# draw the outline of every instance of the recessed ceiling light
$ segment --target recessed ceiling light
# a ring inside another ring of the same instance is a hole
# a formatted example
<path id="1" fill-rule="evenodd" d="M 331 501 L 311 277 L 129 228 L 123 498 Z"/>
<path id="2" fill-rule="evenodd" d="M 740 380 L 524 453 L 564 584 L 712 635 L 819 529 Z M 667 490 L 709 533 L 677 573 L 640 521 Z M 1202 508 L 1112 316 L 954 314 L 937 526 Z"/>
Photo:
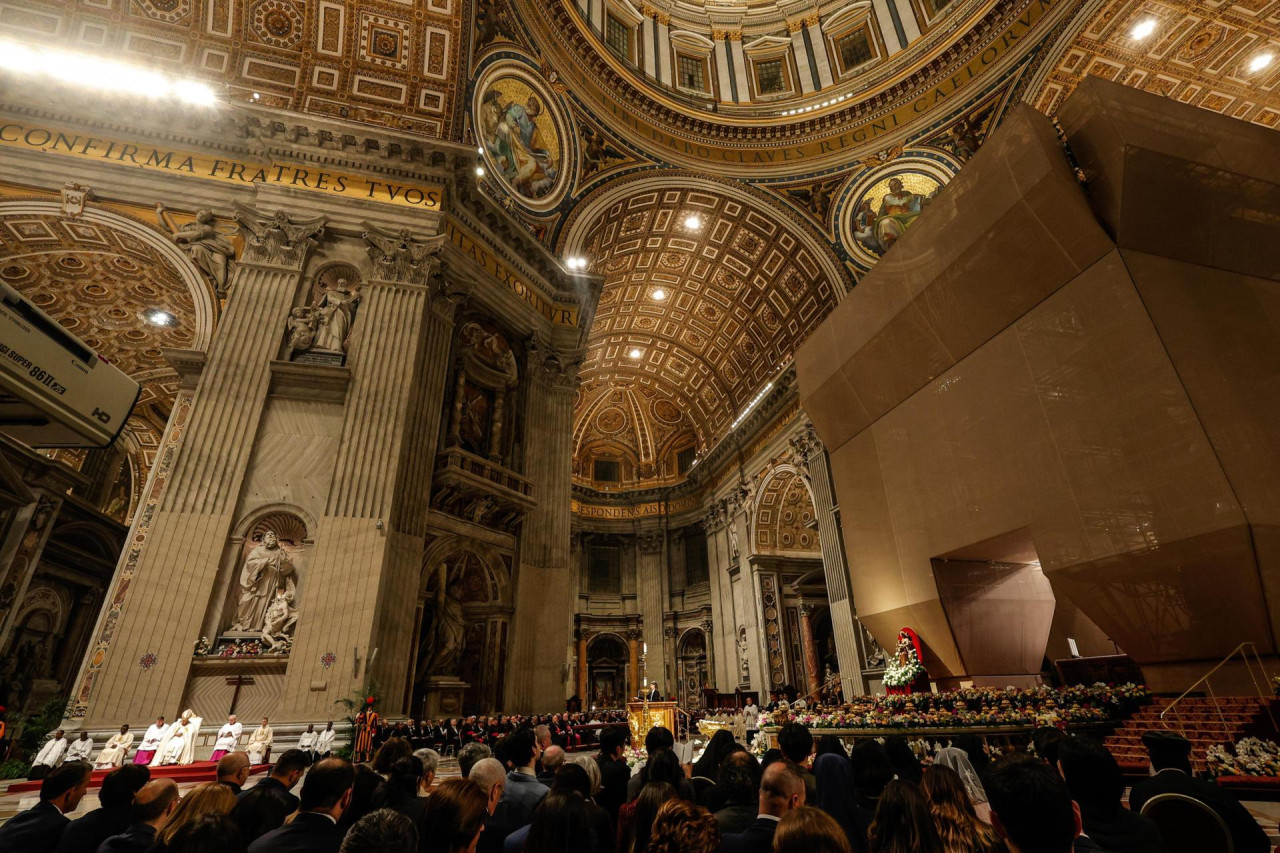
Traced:
<path id="1" fill-rule="evenodd" d="M 1157 21 L 1153 18 L 1145 18 L 1134 25 L 1130 34 L 1132 39 L 1139 40 L 1143 40 L 1150 36 L 1155 30 L 1157 26 Z"/>
<path id="2" fill-rule="evenodd" d="M 684 225 L 687 229 L 696 231 L 700 229 L 702 225 L 702 219 L 696 214 L 688 214 L 684 220 Z"/>
<path id="3" fill-rule="evenodd" d="M 146 321 L 152 325 L 164 327 L 173 326 L 176 322 L 176 318 L 170 313 L 161 309 L 155 309 L 148 312 L 145 316 Z"/>
<path id="4" fill-rule="evenodd" d="M 478 154 L 482 155 L 485 153 L 485 149 L 483 147 L 479 147 L 477 148 Z"/>
<path id="5" fill-rule="evenodd" d="M 1274 59 L 1274 55 L 1270 52 L 1264 52 L 1253 57 L 1248 64 L 1248 69 L 1252 74 L 1261 71 L 1270 65 Z"/>
<path id="6" fill-rule="evenodd" d="M 481 166 L 477 166 L 475 170 L 476 177 L 484 177 L 485 173 L 485 169 Z"/>
<path id="7" fill-rule="evenodd" d="M 629 353 L 630 358 L 635 359 L 639 359 L 643 354 L 641 350 L 637 348 L 632 348 Z"/>
<path id="8" fill-rule="evenodd" d="M 256 101 L 260 99 L 260 93 L 256 92 L 255 91 L 252 95 L 252 99 Z"/>
<path id="9" fill-rule="evenodd" d="M 665 300 L 667 295 L 664 289 L 660 288 L 656 288 L 652 293 L 652 297 L 656 300 L 660 301 Z"/>

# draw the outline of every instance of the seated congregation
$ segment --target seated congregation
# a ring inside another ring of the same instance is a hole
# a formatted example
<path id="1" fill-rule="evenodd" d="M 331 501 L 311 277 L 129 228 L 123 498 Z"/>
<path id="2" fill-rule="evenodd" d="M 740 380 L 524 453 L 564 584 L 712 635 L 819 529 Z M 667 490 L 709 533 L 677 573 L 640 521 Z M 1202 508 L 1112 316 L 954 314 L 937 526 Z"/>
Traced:
<path id="1" fill-rule="evenodd" d="M 1151 804 L 1170 803 L 1211 816 L 1223 827 L 1222 850 L 1262 853 L 1271 847 L 1259 823 L 1229 793 L 1193 776 L 1189 742 L 1170 731 L 1146 733 L 1152 776 L 1133 785 L 1126 804 L 1121 770 L 1107 748 L 1091 737 L 1048 727 L 1036 730 L 1028 749 L 998 753 L 974 736 L 958 736 L 920 761 L 905 737 L 855 739 L 851 750 L 832 733 L 816 739 L 807 726 L 789 721 L 775 732 L 777 745 L 759 758 L 725 729 L 715 733 L 694 763 L 681 765 L 672 731 L 658 725 L 632 746 L 626 726 L 604 728 L 597 753 L 571 752 L 553 741 L 549 726 L 522 724 L 490 744 L 475 738 L 457 751 L 458 776 L 439 780 L 440 754 L 394 735 L 381 744 L 368 763 L 327 756 L 312 763 L 304 750 L 287 749 L 258 784 L 246 788 L 251 760 L 245 751 L 230 751 L 217 761 L 217 779 L 183 792 L 170 778 L 153 778 L 146 764 L 127 764 L 109 773 L 101 785 L 101 807 L 69 821 L 88 786 L 92 765 L 79 760 L 65 762 L 44 776 L 38 804 L 0 826 L 0 853 L 287 853 L 901 853 L 1176 853 L 1188 849 L 1186 837 L 1171 836 Z"/>

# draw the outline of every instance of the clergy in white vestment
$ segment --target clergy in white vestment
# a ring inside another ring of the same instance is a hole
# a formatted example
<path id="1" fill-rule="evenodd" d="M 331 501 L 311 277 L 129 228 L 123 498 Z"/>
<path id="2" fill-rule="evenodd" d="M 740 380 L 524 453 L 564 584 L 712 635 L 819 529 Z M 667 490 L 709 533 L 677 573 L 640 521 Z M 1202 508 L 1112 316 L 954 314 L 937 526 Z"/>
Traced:
<path id="1" fill-rule="evenodd" d="M 125 757 L 134 740 L 134 736 L 129 730 L 129 725 L 123 724 L 118 734 L 112 736 L 99 754 L 95 762 L 95 769 L 110 769 L 122 766 Z"/>
<path id="2" fill-rule="evenodd" d="M 315 761 L 316 755 L 316 744 L 320 733 L 315 732 L 313 724 L 308 724 L 307 730 L 299 736 L 298 748 L 307 754 L 309 764 Z"/>
<path id="3" fill-rule="evenodd" d="M 326 729 L 318 734 L 315 750 L 316 756 L 322 758 L 326 756 L 332 751 L 336 733 L 333 728 L 333 722 L 328 722 Z"/>
<path id="4" fill-rule="evenodd" d="M 43 779 L 46 774 L 64 760 L 68 746 L 63 730 L 59 729 L 55 732 L 50 740 L 45 743 L 37 754 L 28 773 L 28 779 Z"/>
<path id="5" fill-rule="evenodd" d="M 263 717 L 261 724 L 252 734 L 245 750 L 249 755 L 251 766 L 268 762 L 273 740 L 273 732 L 267 717 Z"/>
<path id="6" fill-rule="evenodd" d="M 193 763 L 195 744 L 202 720 L 189 709 L 182 713 L 180 718 L 171 725 L 164 735 L 157 752 L 151 763 L 152 766 L 179 764 L 185 765 Z"/>
<path id="7" fill-rule="evenodd" d="M 77 739 L 71 741 L 68 747 L 64 761 L 88 761 L 92 753 L 93 745 L 93 741 L 88 735 L 87 731 L 82 731 Z"/>
<path id="8" fill-rule="evenodd" d="M 238 721 L 235 714 L 228 716 L 228 721 L 219 730 L 213 751 L 210 757 L 210 762 L 216 762 L 229 752 L 234 751 L 238 748 L 238 742 L 243 730 L 243 724 Z"/>
<path id="9" fill-rule="evenodd" d="M 145 733 L 133 760 L 135 764 L 149 765 L 152 761 L 167 730 L 164 716 L 159 716 L 154 724 L 150 725 Z"/>

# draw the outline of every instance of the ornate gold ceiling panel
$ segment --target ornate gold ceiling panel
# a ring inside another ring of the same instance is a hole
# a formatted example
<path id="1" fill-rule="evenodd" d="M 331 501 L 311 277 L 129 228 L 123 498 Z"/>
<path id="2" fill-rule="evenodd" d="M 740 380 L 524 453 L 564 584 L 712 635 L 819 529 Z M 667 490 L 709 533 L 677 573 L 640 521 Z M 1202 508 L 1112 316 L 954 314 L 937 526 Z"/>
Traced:
<path id="1" fill-rule="evenodd" d="M 814 506 L 806 484 L 794 470 L 783 470 L 768 479 L 757 498 L 755 525 L 755 544 L 757 552 L 819 552 L 819 547 Z"/>
<path id="2" fill-rule="evenodd" d="M 622 184 L 579 205 L 580 217 L 569 229 L 568 246 L 592 259 L 593 269 L 606 279 L 588 341 L 588 354 L 581 373 L 584 382 L 609 386 L 636 383 L 668 393 L 688 418 L 703 450 L 720 439 L 736 416 L 790 358 L 795 345 L 834 307 L 846 288 L 834 256 L 800 227 L 749 194 L 713 182 L 684 176 L 654 176 Z"/>
<path id="3" fill-rule="evenodd" d="M 5 4 L 0 19 L 0 34 L 182 71 L 225 85 L 229 98 L 270 107 L 352 121 L 440 138 L 455 138 L 461 35 L 470 15 L 468 0 L 201 0 L 26 0 L 18 5 Z"/>
<path id="4" fill-rule="evenodd" d="M 1041 111 L 1052 114 L 1086 74 L 1099 76 L 1230 116 L 1275 128 L 1280 122 L 1280 0 L 1243 0 L 1239 2 L 1172 2 L 1166 0 L 1106 0 L 1084 9 L 1073 34 L 1063 39 L 1048 73 L 1030 98 Z M 1148 18 L 1156 25 L 1146 38 L 1134 38 L 1134 26 Z M 1275 57 L 1266 67 L 1253 72 L 1249 63 L 1265 52 Z"/>
<path id="5" fill-rule="evenodd" d="M 692 421 L 675 401 L 657 389 L 636 383 L 624 384 L 595 379 L 581 385 L 575 397 L 574 476 L 582 483 L 593 483 L 592 461 L 598 458 L 620 462 L 620 482 L 624 484 L 645 481 L 648 485 L 678 477 L 677 454 L 684 449 L 697 446 L 699 440 Z"/>
<path id="6" fill-rule="evenodd" d="M 0 214 L 0 277 L 96 352 L 128 374 L 144 382 L 153 370 L 172 373 L 161 352 L 162 348 L 190 349 L 197 337 L 196 309 L 186 283 L 156 249 L 134 236 L 100 222 L 66 219 L 54 215 Z M 172 325 L 158 326 L 147 322 L 147 315 L 160 308 L 174 317 Z"/>

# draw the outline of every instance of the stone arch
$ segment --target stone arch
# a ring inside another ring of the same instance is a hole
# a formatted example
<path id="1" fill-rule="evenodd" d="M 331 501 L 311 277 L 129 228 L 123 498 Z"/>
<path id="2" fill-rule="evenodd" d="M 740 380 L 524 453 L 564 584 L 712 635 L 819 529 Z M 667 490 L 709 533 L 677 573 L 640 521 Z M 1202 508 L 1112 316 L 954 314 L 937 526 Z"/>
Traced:
<path id="1" fill-rule="evenodd" d="M 615 631 L 602 631 L 592 635 L 588 641 L 586 651 L 587 675 L 587 693 L 583 703 L 591 707 L 606 708 L 622 707 L 628 697 L 628 678 L 629 648 L 627 639 Z"/>
<path id="2" fill-rule="evenodd" d="M 820 552 L 817 529 L 808 526 L 815 517 L 815 501 L 808 479 L 791 463 L 778 463 L 769 470 L 756 492 L 751 534 L 754 552 L 799 552 L 815 554 Z M 788 507 L 785 502 L 798 498 L 799 507 Z"/>

